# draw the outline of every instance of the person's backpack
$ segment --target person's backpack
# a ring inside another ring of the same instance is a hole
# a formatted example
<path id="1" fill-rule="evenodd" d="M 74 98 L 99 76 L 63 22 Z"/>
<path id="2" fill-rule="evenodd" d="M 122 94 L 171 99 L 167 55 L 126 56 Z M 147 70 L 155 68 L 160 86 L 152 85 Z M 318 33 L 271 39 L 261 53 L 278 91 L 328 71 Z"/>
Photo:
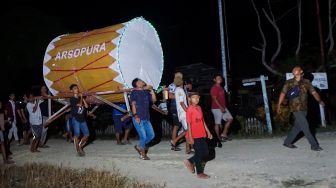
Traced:
<path id="1" fill-rule="evenodd" d="M 290 101 L 291 100 L 295 98 L 299 97 L 301 91 L 300 87 L 300 83 L 299 85 L 297 85 L 289 89 L 287 93 L 287 97 Z"/>

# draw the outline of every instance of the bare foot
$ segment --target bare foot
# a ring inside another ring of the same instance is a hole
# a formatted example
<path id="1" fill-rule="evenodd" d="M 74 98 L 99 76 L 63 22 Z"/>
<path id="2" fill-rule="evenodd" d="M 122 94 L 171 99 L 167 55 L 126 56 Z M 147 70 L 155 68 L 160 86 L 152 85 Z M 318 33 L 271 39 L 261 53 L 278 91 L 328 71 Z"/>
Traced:
<path id="1" fill-rule="evenodd" d="M 211 177 L 206 174 L 202 173 L 203 174 L 198 174 L 197 177 L 203 179 L 208 179 Z"/>
<path id="2" fill-rule="evenodd" d="M 189 172 L 193 174 L 195 173 L 194 165 L 191 163 L 190 162 L 190 161 L 186 159 L 185 161 L 184 159 L 184 163 Z"/>

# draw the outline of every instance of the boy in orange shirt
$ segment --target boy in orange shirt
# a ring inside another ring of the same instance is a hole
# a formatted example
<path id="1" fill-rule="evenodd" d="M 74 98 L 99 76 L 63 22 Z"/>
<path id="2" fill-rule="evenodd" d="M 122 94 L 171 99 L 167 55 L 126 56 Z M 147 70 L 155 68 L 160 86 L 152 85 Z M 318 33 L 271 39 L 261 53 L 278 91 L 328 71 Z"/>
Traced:
<path id="1" fill-rule="evenodd" d="M 197 178 L 207 179 L 211 177 L 204 173 L 204 169 L 202 165 L 202 161 L 208 156 L 209 152 L 208 146 L 206 141 L 207 137 L 212 140 L 212 135 L 209 130 L 204 120 L 202 110 L 200 106 L 198 105 L 200 97 L 198 93 L 194 92 L 189 93 L 190 100 L 190 105 L 187 109 L 186 116 L 188 127 L 188 132 L 186 135 L 188 141 L 194 148 L 195 152 L 194 156 L 184 161 L 184 163 L 189 171 L 192 173 L 196 172 L 194 169 L 196 166 Z"/>

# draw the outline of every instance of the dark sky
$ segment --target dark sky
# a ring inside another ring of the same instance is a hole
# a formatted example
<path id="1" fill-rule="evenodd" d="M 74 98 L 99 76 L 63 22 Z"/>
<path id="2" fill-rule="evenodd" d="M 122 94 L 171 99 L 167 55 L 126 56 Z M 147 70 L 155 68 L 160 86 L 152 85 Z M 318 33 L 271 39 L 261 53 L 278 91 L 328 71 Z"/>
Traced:
<path id="1" fill-rule="evenodd" d="M 34 85 L 43 84 L 42 65 L 45 50 L 49 42 L 57 36 L 66 33 L 74 33 L 108 26 L 128 21 L 135 17 L 142 16 L 153 24 L 159 34 L 164 53 L 165 66 L 164 79 L 169 81 L 176 66 L 197 63 L 201 62 L 216 67 L 220 72 L 221 66 L 218 14 L 217 0 L 203 1 L 180 0 L 160 1 L 124 1 L 51 1 L 47 4 L 40 3 L 26 4 L 11 2 L 1 7 L 1 66 L 0 76 L 1 82 L 1 97 L 7 96 L 8 92 L 13 91 L 19 94 Z M 257 18 L 249 0 L 226 0 L 225 8 L 228 43 L 228 59 L 230 63 L 232 77 L 245 78 L 267 72 L 260 63 L 260 54 L 250 47 L 258 45 L 261 41 L 257 28 Z M 281 28 L 284 46 L 279 58 L 284 58 L 293 54 L 297 38 L 297 25 L 296 8 L 278 22 Z M 303 27 L 304 31 L 303 41 L 311 46 L 318 46 L 318 38 L 314 4 L 316 0 L 305 0 L 303 4 Z M 297 4 L 295 0 L 272 0 L 273 10 L 276 18 Z M 266 36 L 275 36 L 274 30 L 264 20 Z M 257 0 L 257 7 L 267 7 L 266 0 Z M 271 51 L 275 46 L 275 39 L 268 40 Z M 326 13 L 326 8 L 320 12 Z"/>

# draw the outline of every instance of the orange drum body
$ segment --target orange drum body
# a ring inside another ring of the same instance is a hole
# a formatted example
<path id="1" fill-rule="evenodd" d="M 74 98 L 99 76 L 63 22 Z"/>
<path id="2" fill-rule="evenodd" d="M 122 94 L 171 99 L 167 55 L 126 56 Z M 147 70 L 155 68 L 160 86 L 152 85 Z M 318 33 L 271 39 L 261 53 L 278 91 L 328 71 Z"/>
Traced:
<path id="1" fill-rule="evenodd" d="M 160 85 L 163 68 L 163 54 L 161 44 L 157 33 L 153 26 L 147 21 L 142 18 L 136 18 L 128 22 L 90 31 L 73 34 L 68 34 L 59 36 L 52 40 L 48 46 L 45 54 L 43 66 L 43 73 L 45 82 L 50 91 L 54 95 L 59 95 L 70 92 L 69 88 L 71 84 L 77 84 L 82 92 L 99 92 L 119 90 L 132 87 L 131 83 L 133 79 L 137 77 L 156 88 Z M 103 97 L 112 102 L 121 102 L 125 100 L 123 94 L 111 94 Z"/>

